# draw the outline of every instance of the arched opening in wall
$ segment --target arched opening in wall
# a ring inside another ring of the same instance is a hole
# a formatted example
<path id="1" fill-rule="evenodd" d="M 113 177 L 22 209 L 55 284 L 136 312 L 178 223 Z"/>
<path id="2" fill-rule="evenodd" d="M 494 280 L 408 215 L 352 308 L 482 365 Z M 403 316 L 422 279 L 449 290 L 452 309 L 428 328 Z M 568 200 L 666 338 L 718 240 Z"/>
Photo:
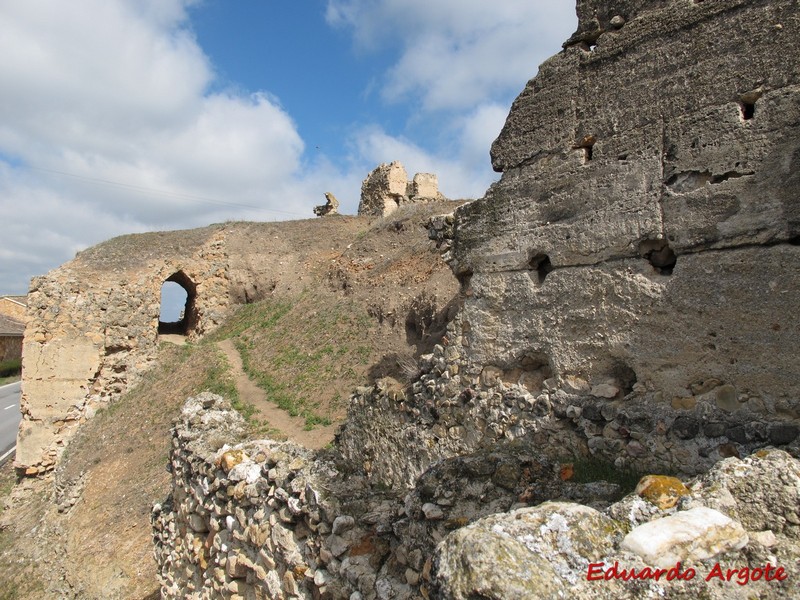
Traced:
<path id="1" fill-rule="evenodd" d="M 198 318 L 196 306 L 196 285 L 183 271 L 179 271 L 165 280 L 161 288 L 161 300 L 158 333 L 165 334 L 188 335 L 196 328 Z"/>

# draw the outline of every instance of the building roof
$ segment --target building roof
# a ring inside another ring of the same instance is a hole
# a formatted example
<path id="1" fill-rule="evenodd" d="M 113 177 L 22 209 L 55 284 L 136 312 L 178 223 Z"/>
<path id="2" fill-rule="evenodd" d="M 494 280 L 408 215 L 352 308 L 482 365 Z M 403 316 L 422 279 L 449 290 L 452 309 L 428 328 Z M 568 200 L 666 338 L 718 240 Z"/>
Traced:
<path id="1" fill-rule="evenodd" d="M 0 314 L 0 336 L 5 336 L 20 337 L 24 335 L 25 324 L 20 321 L 11 318 Z"/>
<path id="2" fill-rule="evenodd" d="M 27 306 L 27 296 L 23 295 L 22 296 L 8 295 L 0 296 L 0 300 L 7 300 L 12 302 L 23 306 Z"/>

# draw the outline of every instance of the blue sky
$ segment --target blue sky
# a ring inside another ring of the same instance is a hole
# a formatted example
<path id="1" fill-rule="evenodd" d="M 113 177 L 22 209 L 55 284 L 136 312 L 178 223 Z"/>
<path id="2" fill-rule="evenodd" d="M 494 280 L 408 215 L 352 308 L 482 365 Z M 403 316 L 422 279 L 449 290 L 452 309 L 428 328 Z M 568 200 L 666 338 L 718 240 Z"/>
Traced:
<path id="1" fill-rule="evenodd" d="M 574 2 L 562 0 L 236 0 L 12 0 L 0 6 L 0 294 L 26 292 L 30 278 L 60 265 L 82 249 L 118 234 L 195 227 L 227 220 L 274 220 L 309 217 L 327 190 L 337 195 L 345 212 L 356 212 L 361 181 L 378 163 L 401 160 L 409 172 L 437 172 L 442 192 L 453 198 L 479 198 L 494 179 L 487 154 L 516 96 L 543 60 L 556 52 L 575 28 Z"/>

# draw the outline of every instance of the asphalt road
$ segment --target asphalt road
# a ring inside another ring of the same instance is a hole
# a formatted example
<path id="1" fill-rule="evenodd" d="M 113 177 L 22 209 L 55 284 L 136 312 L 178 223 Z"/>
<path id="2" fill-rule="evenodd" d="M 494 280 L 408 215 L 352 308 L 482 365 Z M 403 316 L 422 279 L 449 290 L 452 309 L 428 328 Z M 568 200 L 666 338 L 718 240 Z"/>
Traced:
<path id="1" fill-rule="evenodd" d="M 11 384 L 0 387 L 0 462 L 4 461 L 8 452 L 15 446 L 18 426 L 21 419 L 20 408 L 20 403 L 21 387 L 20 382 Z"/>

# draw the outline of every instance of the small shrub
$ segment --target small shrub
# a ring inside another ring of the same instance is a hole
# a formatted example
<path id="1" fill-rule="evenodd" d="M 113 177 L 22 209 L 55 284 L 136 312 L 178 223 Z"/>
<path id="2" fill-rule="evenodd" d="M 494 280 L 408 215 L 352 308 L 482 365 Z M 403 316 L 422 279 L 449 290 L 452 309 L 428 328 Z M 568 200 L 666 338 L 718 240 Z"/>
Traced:
<path id="1" fill-rule="evenodd" d="M 21 370 L 21 359 L 13 359 L 0 362 L 0 377 L 9 377 L 14 376 L 19 374 Z"/>
<path id="2" fill-rule="evenodd" d="M 574 473 L 574 482 L 579 483 L 589 483 L 599 481 L 605 481 L 619 485 L 623 495 L 633 491 L 643 474 L 635 469 L 625 468 L 621 469 L 615 466 L 613 462 L 596 457 L 580 457 L 569 459 L 573 463 Z"/>

